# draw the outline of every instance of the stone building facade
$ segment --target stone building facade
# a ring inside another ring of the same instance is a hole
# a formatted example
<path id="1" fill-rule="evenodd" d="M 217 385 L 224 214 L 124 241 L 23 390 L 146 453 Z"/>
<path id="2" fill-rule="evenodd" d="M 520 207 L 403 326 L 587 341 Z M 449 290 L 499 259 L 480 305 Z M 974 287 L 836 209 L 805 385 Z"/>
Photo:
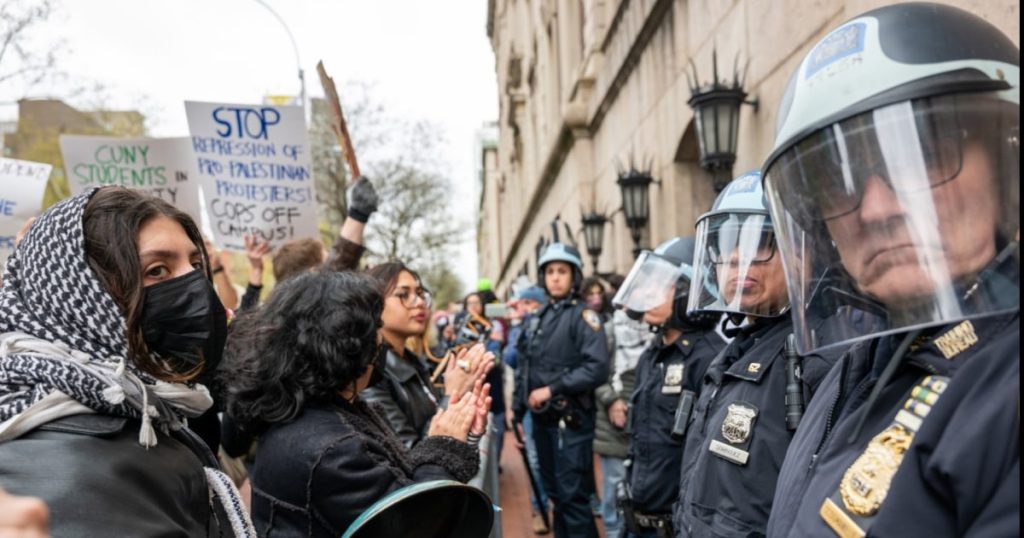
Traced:
<path id="1" fill-rule="evenodd" d="M 592 261 L 585 252 L 580 215 L 593 209 L 609 214 L 622 206 L 616 181 L 620 169 L 631 166 L 649 170 L 657 181 L 650 186 L 650 217 L 641 243 L 648 248 L 674 236 L 693 234 L 696 217 L 709 208 L 715 196 L 711 174 L 699 166 L 687 74 L 695 67 L 700 85 L 711 81 L 713 50 L 717 54 L 719 75 L 732 79 L 733 71 L 745 72 L 744 90 L 761 105 L 741 107 L 735 174 L 759 167 L 773 143 L 776 110 L 789 75 L 811 46 L 835 26 L 860 13 L 891 2 L 866 0 L 489 0 L 487 29 L 495 54 L 499 93 L 498 143 L 482 149 L 483 179 L 478 230 L 479 274 L 491 278 L 501 292 L 521 273 L 536 278 L 537 243 L 552 237 L 551 221 L 557 218 L 569 225 L 584 255 L 587 275 L 593 271 Z M 633 243 L 620 211 L 607 223 L 598 271 L 626 273 L 633 262 Z M 1019 44 L 1019 3 L 1015 0 L 943 0 L 988 19 Z"/>

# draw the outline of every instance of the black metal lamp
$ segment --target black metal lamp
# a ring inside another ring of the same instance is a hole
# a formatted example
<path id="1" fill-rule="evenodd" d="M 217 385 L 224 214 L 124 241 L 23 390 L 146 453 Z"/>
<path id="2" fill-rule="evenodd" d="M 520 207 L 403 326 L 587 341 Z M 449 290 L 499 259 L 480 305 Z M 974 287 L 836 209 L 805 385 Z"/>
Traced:
<path id="1" fill-rule="evenodd" d="M 751 104 L 756 112 L 758 105 L 757 99 L 748 101 L 738 71 L 734 71 L 734 78 L 731 84 L 718 78 L 716 54 L 713 50 L 713 81 L 702 86 L 698 85 L 696 69 L 691 59 L 692 79 L 687 72 L 692 97 L 687 102 L 693 109 L 699 150 L 700 166 L 712 173 L 714 177 L 713 184 L 716 192 L 720 192 L 733 178 L 732 168 L 735 162 L 740 111 L 741 104 Z"/>
<path id="2" fill-rule="evenodd" d="M 640 243 L 643 229 L 647 223 L 649 215 L 649 186 L 654 181 L 649 172 L 643 172 L 632 169 L 625 174 L 620 176 L 617 181 L 620 188 L 622 199 L 622 209 L 634 243 L 633 256 L 637 257 L 642 249 Z"/>
<path id="3" fill-rule="evenodd" d="M 608 219 L 606 216 L 595 211 L 592 211 L 582 216 L 582 223 L 587 252 L 591 256 L 594 268 L 594 274 L 598 274 L 598 260 L 603 248 L 604 227 Z"/>

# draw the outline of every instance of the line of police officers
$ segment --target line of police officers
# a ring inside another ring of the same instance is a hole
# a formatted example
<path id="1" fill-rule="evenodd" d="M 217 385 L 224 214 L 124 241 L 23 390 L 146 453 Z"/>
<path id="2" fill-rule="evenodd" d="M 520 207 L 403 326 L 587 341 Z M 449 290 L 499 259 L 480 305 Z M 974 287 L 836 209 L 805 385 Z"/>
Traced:
<path id="1" fill-rule="evenodd" d="M 1019 48 L 991 24 L 957 7 L 915 2 L 881 7 L 846 22 L 817 42 L 792 75 L 778 111 L 775 147 L 762 169 L 734 179 L 697 223 L 696 238 L 676 238 L 640 256 L 612 303 L 655 327 L 658 335 L 637 366 L 636 389 L 629 402 L 630 453 L 627 479 L 617 488 L 629 536 L 1019 536 Z M 555 537 L 597 536 L 587 497 L 594 430 L 593 389 L 606 381 L 609 354 L 599 318 L 576 298 L 583 264 L 574 248 L 555 242 L 539 259 L 542 284 L 552 301 L 529 321 L 519 349 L 524 350 L 516 392 L 515 414 L 532 413 L 544 487 L 553 500 Z"/>

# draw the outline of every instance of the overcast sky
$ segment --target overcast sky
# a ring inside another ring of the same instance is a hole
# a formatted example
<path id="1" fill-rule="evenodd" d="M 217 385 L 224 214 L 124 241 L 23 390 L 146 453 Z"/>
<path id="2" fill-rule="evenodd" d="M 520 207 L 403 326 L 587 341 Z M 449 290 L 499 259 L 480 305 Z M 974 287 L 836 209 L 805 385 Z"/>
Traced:
<path id="1" fill-rule="evenodd" d="M 474 227 L 459 250 L 456 270 L 468 287 L 476 280 L 475 223 L 474 136 L 484 122 L 497 119 L 497 95 L 493 54 L 486 36 L 486 0 L 264 0 L 282 17 L 295 38 L 310 97 L 323 95 L 315 67 L 321 59 L 340 89 L 349 80 L 373 83 L 379 101 L 394 115 L 433 120 L 444 128 L 447 141 L 444 154 L 455 190 L 456 207 Z M 282 25 L 258 0 L 176 0 L 159 2 L 132 0 L 63 0 L 57 15 L 38 36 L 44 48 L 50 39 L 63 39 L 69 50 L 59 63 L 74 85 L 100 81 L 109 89 L 104 99 L 110 107 L 134 106 L 143 97 L 151 119 L 148 124 L 153 136 L 186 136 L 188 132 L 183 100 L 259 103 L 266 94 L 297 94 L 299 90 L 295 52 Z M 11 99 L 0 87 L 0 102 Z"/>

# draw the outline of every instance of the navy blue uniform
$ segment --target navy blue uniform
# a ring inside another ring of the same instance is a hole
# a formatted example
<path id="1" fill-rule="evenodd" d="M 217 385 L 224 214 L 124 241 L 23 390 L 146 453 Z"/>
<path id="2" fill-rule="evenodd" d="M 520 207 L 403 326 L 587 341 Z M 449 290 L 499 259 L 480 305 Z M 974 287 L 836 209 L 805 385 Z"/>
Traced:
<path id="1" fill-rule="evenodd" d="M 678 481 L 673 478 L 680 475 L 683 439 L 672 437 L 675 414 L 683 390 L 699 394 L 702 377 L 707 367 L 725 346 L 723 339 L 713 330 L 685 333 L 673 343 L 665 344 L 660 334 L 639 358 L 636 369 L 636 387 L 630 399 L 629 416 L 630 443 L 629 456 L 631 463 L 629 470 L 629 482 L 635 510 L 645 515 L 670 515 L 678 494 Z"/>
<path id="2" fill-rule="evenodd" d="M 869 536 L 1019 536 L 1019 427 L 1019 313 L 956 323 L 931 332 L 917 340 L 889 383 L 882 390 L 864 426 L 853 441 L 848 440 L 864 411 L 865 401 L 904 335 L 887 336 L 853 347 L 823 382 L 818 398 L 812 402 L 789 451 L 780 479 L 768 531 L 771 536 L 833 536 L 832 524 L 856 532 L 851 523 Z M 888 438 L 907 442 L 906 433 L 917 428 L 900 460 L 868 470 L 862 455 L 878 450 Z M 927 391 L 917 387 L 948 378 L 943 390 Z M 898 430 L 904 422 L 910 423 L 910 429 Z M 907 416 L 908 409 L 923 419 Z"/>
<path id="3" fill-rule="evenodd" d="M 525 340 L 518 345 L 521 362 L 515 400 L 516 411 L 519 416 L 525 411 L 528 397 L 532 390 L 547 386 L 553 394 L 546 412 L 530 411 L 533 415 L 534 435 L 543 486 L 554 502 L 553 530 L 557 538 L 573 536 L 598 537 L 589 502 L 590 483 L 593 475 L 593 444 L 596 414 L 593 390 L 608 380 L 608 353 L 606 337 L 599 316 L 576 299 L 564 299 L 547 305 L 528 324 Z M 563 417 L 570 413 L 574 416 L 570 423 L 560 425 Z M 556 411 L 554 403 L 563 399 L 566 406 Z"/>
<path id="4" fill-rule="evenodd" d="M 764 536 L 779 470 L 793 434 L 787 428 L 785 418 L 785 364 L 783 354 L 786 339 L 792 331 L 792 318 L 787 316 L 757 319 L 754 324 L 742 328 L 735 338 L 707 369 L 702 390 L 686 438 L 680 487 L 680 500 L 674 508 L 674 520 L 677 536 Z M 836 360 L 834 356 L 808 355 L 803 358 L 802 366 L 805 401 L 809 399 Z"/>

